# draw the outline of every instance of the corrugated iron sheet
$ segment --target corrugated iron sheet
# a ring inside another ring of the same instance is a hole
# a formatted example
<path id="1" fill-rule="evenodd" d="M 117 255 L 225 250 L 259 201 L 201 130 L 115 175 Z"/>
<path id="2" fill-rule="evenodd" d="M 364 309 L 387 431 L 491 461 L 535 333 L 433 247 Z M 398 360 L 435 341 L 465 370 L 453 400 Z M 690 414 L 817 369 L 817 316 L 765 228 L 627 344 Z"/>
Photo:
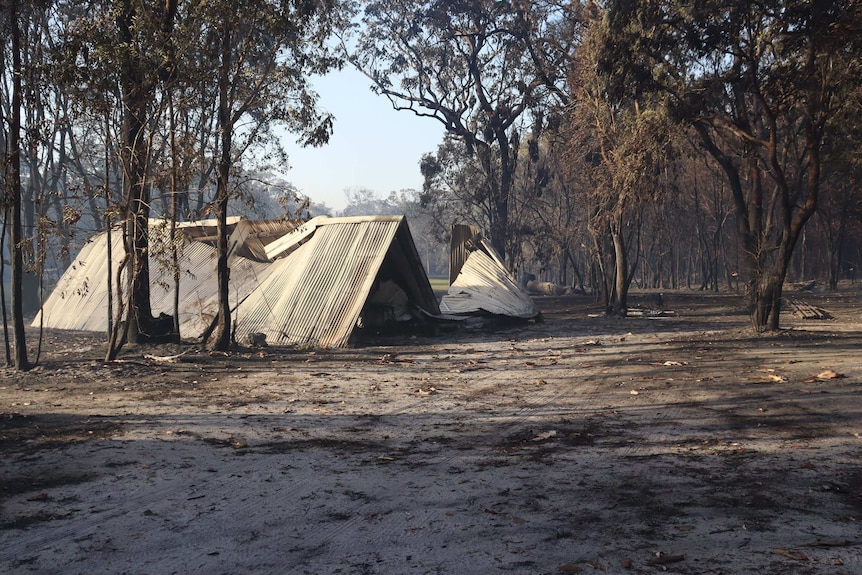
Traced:
<path id="1" fill-rule="evenodd" d="M 216 316 L 218 308 L 218 288 L 216 266 L 217 250 L 211 246 L 200 242 L 188 242 L 183 245 L 183 252 L 180 261 L 180 281 L 179 314 L 180 332 L 183 338 L 199 338 Z M 266 277 L 268 270 L 267 264 L 237 256 L 232 262 L 230 267 L 229 288 L 230 305 L 233 308 L 259 286 L 261 279 Z M 155 268 L 151 258 L 151 305 L 154 315 L 161 313 L 172 315 L 174 292 L 172 268 L 156 264 Z"/>
<path id="2" fill-rule="evenodd" d="M 532 300 L 516 283 L 512 277 L 500 264 L 499 260 L 482 250 L 476 250 L 470 254 L 457 277 L 440 303 L 440 309 L 445 313 L 457 314 L 474 313 L 481 310 L 494 314 L 527 319 L 537 316 L 538 312 Z M 484 245 L 485 249 L 491 249 L 490 246 Z"/>
<path id="3" fill-rule="evenodd" d="M 449 281 L 450 285 L 454 282 L 460 273 L 463 266 L 472 251 L 475 247 L 470 240 L 479 234 L 478 228 L 474 226 L 463 224 L 453 224 L 452 229 L 450 243 L 450 260 Z"/>
<path id="4" fill-rule="evenodd" d="M 38 326 L 42 317 L 47 328 L 93 331 L 107 331 L 108 298 L 107 281 L 107 234 L 103 232 L 87 243 L 60 279 L 56 288 L 47 299 L 41 312 L 34 320 L 33 325 Z M 182 239 L 180 249 L 180 328 L 183 337 L 199 337 L 217 311 L 217 287 L 215 265 L 216 249 L 205 243 Z M 165 258 L 151 257 L 149 262 L 151 282 L 151 306 L 154 314 L 173 313 L 174 279 L 170 263 Z M 238 303 L 257 287 L 260 278 L 266 275 L 268 265 L 239 257 L 234 260 L 231 268 L 230 289 L 232 302 Z M 112 279 L 115 279 L 117 266 L 124 256 L 121 231 L 114 230 L 112 234 Z M 114 284 L 114 299 L 116 303 L 117 292 Z"/>
<path id="5" fill-rule="evenodd" d="M 237 338 L 252 332 L 266 333 L 269 342 L 337 347 L 347 344 L 384 261 L 388 273 L 396 276 L 412 303 L 431 315 L 439 313 L 439 308 L 410 234 L 406 219 L 400 216 L 324 218 L 302 246 L 286 257 L 270 262 L 259 262 L 238 256 L 231 259 L 230 294 Z M 102 233 L 85 246 L 46 302 L 42 314 L 47 328 L 105 331 L 107 327 L 107 235 Z M 217 314 L 216 249 L 205 241 L 191 241 L 184 234 L 181 239 L 179 304 L 181 335 L 186 338 L 199 337 Z M 172 266 L 165 258 L 150 257 L 151 305 L 154 314 L 173 313 L 174 284 Z M 123 257 L 121 232 L 114 231 L 113 260 L 115 267 Z M 151 233 L 152 242 L 162 241 L 161 235 L 165 227 L 152 226 Z"/>
<path id="6" fill-rule="evenodd" d="M 44 318 L 44 326 L 50 328 L 92 331 L 107 331 L 108 300 L 107 281 L 108 274 L 107 233 L 103 232 L 93 237 L 83 246 L 78 255 L 59 280 L 56 287 L 44 303 L 41 312 L 37 314 L 32 324 L 35 328 Z M 116 265 L 124 256 L 121 233 L 115 230 L 112 239 L 112 260 L 116 270 Z"/>
<path id="7" fill-rule="evenodd" d="M 402 217 L 381 218 L 333 218 L 320 225 L 308 241 L 286 257 L 275 261 L 268 279 L 237 310 L 237 337 L 257 331 L 265 334 L 272 343 L 340 347 L 347 344 L 380 268 L 403 221 Z M 414 263 L 421 272 L 422 266 L 418 259 Z"/>

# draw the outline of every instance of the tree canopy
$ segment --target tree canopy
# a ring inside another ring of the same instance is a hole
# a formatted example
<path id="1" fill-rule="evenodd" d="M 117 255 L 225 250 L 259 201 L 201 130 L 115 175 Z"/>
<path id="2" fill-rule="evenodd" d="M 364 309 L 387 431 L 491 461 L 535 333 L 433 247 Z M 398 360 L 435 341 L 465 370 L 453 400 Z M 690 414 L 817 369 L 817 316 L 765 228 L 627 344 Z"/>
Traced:
<path id="1" fill-rule="evenodd" d="M 817 208 L 822 176 L 822 148 L 834 126 L 833 119 L 846 101 L 841 95 L 859 84 L 862 62 L 862 40 L 859 35 L 862 10 L 857 2 L 840 0 L 813 3 L 791 0 L 725 3 L 676 1 L 660 2 L 610 1 L 604 24 L 605 39 L 601 71 L 608 77 L 610 93 L 655 94 L 662 98 L 673 116 L 693 128 L 703 148 L 724 172 L 734 205 L 744 252 L 752 309 L 752 322 L 757 330 L 777 328 L 781 302 L 781 290 L 794 249 L 804 227 Z"/>
<path id="2" fill-rule="evenodd" d="M 461 2 L 377 0 L 363 3 L 363 30 L 349 56 L 352 62 L 370 78 L 374 89 L 389 99 L 395 108 L 435 119 L 443 124 L 449 136 L 462 144 L 468 156 L 474 159 L 482 178 L 466 200 L 481 212 L 495 246 L 502 254 L 511 253 L 510 206 L 522 135 L 528 123 L 527 112 L 539 113 L 556 99 L 565 98 L 564 63 L 567 57 L 566 42 L 571 39 L 563 32 L 568 8 L 553 2 L 503 2 L 475 0 Z"/>

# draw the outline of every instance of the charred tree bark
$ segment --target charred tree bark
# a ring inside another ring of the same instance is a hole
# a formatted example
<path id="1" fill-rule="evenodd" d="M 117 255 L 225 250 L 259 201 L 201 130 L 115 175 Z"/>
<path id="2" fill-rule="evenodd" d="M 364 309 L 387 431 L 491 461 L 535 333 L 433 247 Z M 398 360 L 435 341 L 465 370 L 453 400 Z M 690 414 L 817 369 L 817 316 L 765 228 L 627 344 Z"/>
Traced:
<path id="1" fill-rule="evenodd" d="M 130 320 L 126 326 L 126 338 L 131 344 L 146 341 L 152 318 L 150 298 L 149 264 L 147 252 L 148 244 L 148 224 L 150 205 L 147 182 L 147 168 L 145 144 L 145 125 L 148 108 L 155 86 L 149 81 L 138 56 L 130 49 L 136 44 L 133 29 L 136 18 L 142 17 L 136 10 L 132 0 L 121 0 L 117 22 L 120 42 L 130 48 L 124 51 L 120 65 L 120 83 L 122 94 L 123 115 L 122 136 L 122 156 L 126 186 L 127 232 L 128 241 L 126 247 L 130 256 L 128 270 L 130 277 Z"/>
<path id="2" fill-rule="evenodd" d="M 8 161 L 7 184 L 11 202 L 10 208 L 12 221 L 10 232 L 11 246 L 11 311 L 13 326 L 14 356 L 14 367 L 23 372 L 31 368 L 27 353 L 23 305 L 23 283 L 24 269 L 22 249 L 22 212 L 21 157 L 20 143 L 22 95 L 21 34 L 18 18 L 18 2 L 14 0 L 9 5 L 9 20 L 12 54 L 12 88 L 10 125 L 7 143 L 8 149 Z"/>
<path id="3" fill-rule="evenodd" d="M 229 273 L 227 247 L 227 215 L 229 194 L 228 187 L 231 161 L 232 131 L 232 121 L 228 98 L 229 82 L 229 74 L 231 62 L 231 32 L 229 19 L 225 18 L 223 25 L 221 58 L 219 74 L 219 119 L 221 151 L 218 168 L 219 172 L 217 187 L 217 258 L 218 314 L 215 338 L 212 344 L 212 350 L 227 351 L 231 343 L 231 320 L 229 300 Z"/>
<path id="4" fill-rule="evenodd" d="M 627 297 L 629 285 L 629 275 L 626 246 L 622 233 L 618 231 L 611 231 L 611 238 L 613 243 L 615 260 L 615 274 L 614 278 L 615 284 L 611 306 L 613 314 L 623 317 L 627 316 Z"/>

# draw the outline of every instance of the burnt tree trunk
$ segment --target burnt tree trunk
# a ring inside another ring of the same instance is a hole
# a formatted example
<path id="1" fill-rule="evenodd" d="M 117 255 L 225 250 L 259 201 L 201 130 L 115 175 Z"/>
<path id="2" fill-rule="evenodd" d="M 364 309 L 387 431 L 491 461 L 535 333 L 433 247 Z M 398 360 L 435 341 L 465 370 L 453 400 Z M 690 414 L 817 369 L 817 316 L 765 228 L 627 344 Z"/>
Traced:
<path id="1" fill-rule="evenodd" d="M 145 142 L 145 122 L 154 85 L 148 80 L 139 56 L 130 49 L 136 42 L 133 30 L 136 19 L 142 17 L 137 11 L 132 0 L 121 0 L 116 22 L 120 42 L 129 48 L 123 51 L 123 57 L 120 63 L 120 81 L 123 109 L 122 144 L 127 216 L 127 241 L 126 248 L 129 255 L 130 293 L 129 321 L 126 326 L 126 338 L 131 344 L 146 341 L 152 319 L 150 292 L 148 249 L 148 224 L 150 205 L 147 182 L 147 172 Z"/>
<path id="2" fill-rule="evenodd" d="M 627 316 L 627 299 L 629 283 L 628 260 L 626 250 L 625 241 L 621 232 L 612 230 L 611 235 L 614 249 L 615 263 L 615 271 L 614 278 L 615 284 L 611 306 L 614 314 L 623 317 Z"/>
<path id="3" fill-rule="evenodd" d="M 230 348 L 231 338 L 231 321 L 229 299 L 229 273 L 227 247 L 227 233 L 228 187 L 231 159 L 232 131 L 232 121 L 228 98 L 230 65 L 231 59 L 231 32 L 229 18 L 223 21 L 221 59 L 219 73 L 219 102 L 220 156 L 218 168 L 217 197 L 217 267 L 218 302 L 218 313 L 215 337 L 212 343 L 212 350 L 226 351 Z"/>
<path id="4" fill-rule="evenodd" d="M 9 10 L 9 24 L 10 28 L 13 66 L 12 73 L 13 80 L 11 102 L 11 113 L 7 143 L 8 153 L 7 183 L 11 197 L 11 208 L 12 223 L 10 233 L 11 243 L 10 248 L 12 256 L 11 269 L 11 295 L 15 368 L 21 371 L 25 371 L 31 368 L 27 353 L 24 321 L 23 300 L 23 283 L 24 269 L 22 249 L 22 191 L 20 170 L 21 166 L 20 134 L 22 97 L 21 34 L 18 19 L 18 2 L 12 1 Z"/>

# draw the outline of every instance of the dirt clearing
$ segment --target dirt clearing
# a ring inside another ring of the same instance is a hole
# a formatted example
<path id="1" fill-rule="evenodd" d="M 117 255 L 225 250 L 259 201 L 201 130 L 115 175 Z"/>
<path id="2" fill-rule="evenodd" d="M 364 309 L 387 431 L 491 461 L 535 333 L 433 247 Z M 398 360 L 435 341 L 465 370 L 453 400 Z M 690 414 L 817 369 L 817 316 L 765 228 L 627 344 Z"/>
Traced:
<path id="1" fill-rule="evenodd" d="M 859 292 L 801 296 L 835 316 L 830 320 L 800 320 L 786 314 L 782 333 L 753 336 L 738 297 L 680 293 L 664 294 L 673 317 L 618 319 L 597 317 L 585 298 L 537 299 L 546 316 L 541 323 L 376 343 L 355 349 L 321 351 L 270 349 L 213 357 L 190 346 L 127 348 L 121 361 L 105 365 L 101 335 L 48 333 L 41 367 L 24 375 L 5 369 L 0 391 L 0 572 L 56 574 L 454 574 L 657 573 L 862 574 L 862 309 Z M 144 357 L 182 354 L 173 364 Z"/>

